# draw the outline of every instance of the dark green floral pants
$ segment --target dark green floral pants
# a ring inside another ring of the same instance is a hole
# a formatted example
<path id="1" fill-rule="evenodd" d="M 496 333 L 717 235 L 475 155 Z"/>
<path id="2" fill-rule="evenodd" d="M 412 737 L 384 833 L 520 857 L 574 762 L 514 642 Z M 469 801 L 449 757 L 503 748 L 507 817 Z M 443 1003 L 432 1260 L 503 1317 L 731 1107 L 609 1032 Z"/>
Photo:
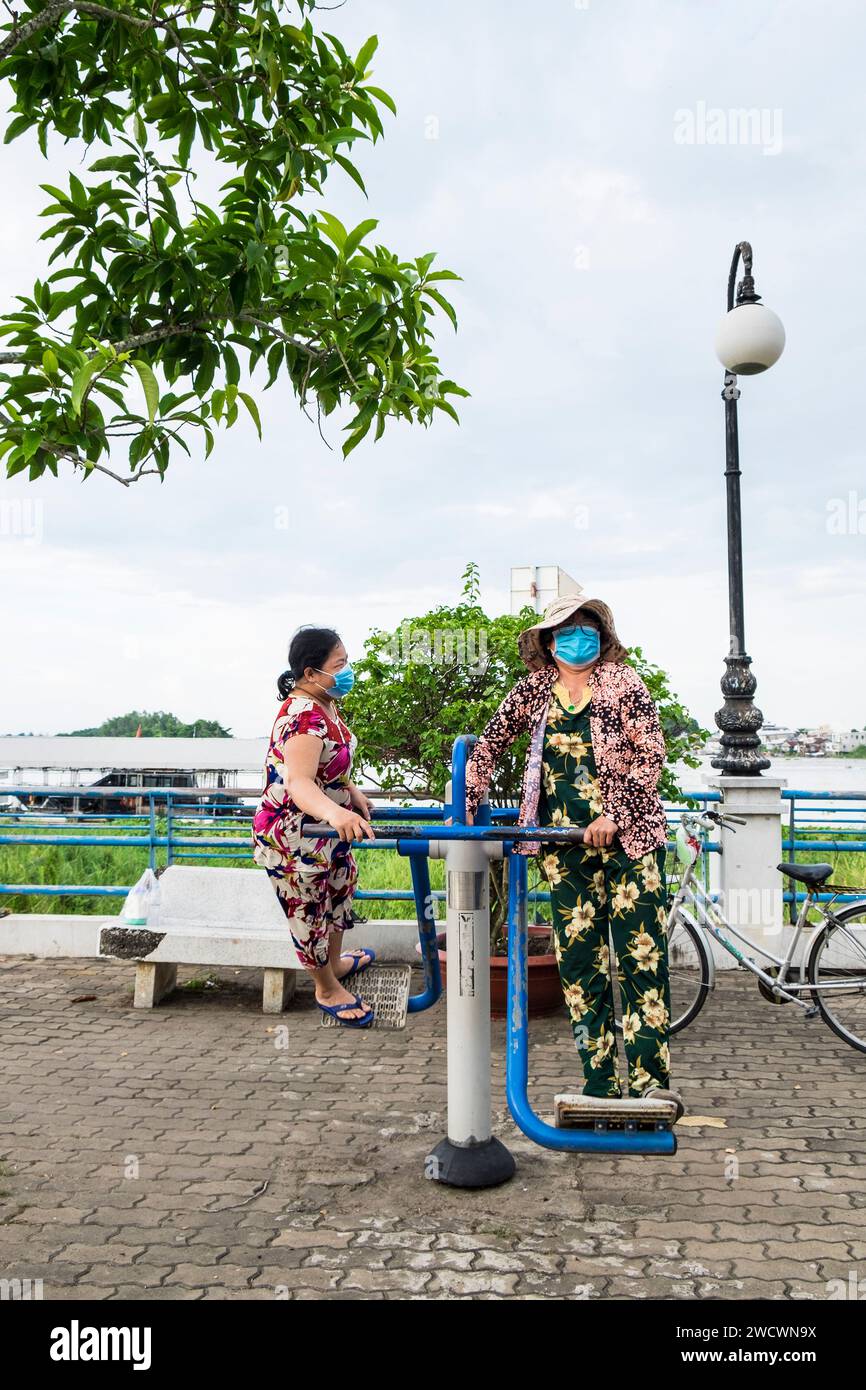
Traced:
<path id="1" fill-rule="evenodd" d="M 556 953 L 564 994 L 584 1071 L 584 1094 L 605 1097 L 621 1096 L 617 1059 L 609 930 L 618 962 L 629 1095 L 639 1096 L 654 1088 L 669 1086 L 669 1044 L 670 999 L 666 932 L 664 847 L 631 861 L 625 852 L 569 846 L 542 856 L 542 867 L 550 886 Z"/>

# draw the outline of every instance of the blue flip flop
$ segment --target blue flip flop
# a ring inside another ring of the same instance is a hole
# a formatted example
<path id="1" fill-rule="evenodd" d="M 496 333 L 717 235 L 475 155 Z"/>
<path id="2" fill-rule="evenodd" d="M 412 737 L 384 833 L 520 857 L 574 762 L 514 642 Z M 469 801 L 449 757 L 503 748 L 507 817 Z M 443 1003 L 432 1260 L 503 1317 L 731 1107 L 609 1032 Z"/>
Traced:
<path id="1" fill-rule="evenodd" d="M 343 981 L 351 977 L 364 972 L 371 965 L 376 961 L 376 954 L 371 948 L 357 948 L 357 951 L 342 953 L 346 958 L 356 958 L 360 955 L 366 955 L 371 958 L 362 965 L 356 965 L 347 973 L 337 978 Z"/>
<path id="2" fill-rule="evenodd" d="M 335 1006 L 326 1006 L 316 1000 L 316 1005 L 319 1010 L 334 1017 L 339 1025 L 351 1027 L 367 1027 L 373 1021 L 374 1013 L 373 1009 L 362 1001 L 360 996 L 356 994 L 353 1002 L 348 1002 Z M 356 1009 L 366 1007 L 369 1015 L 359 1018 L 341 1018 L 340 1014 L 342 1010 Z"/>

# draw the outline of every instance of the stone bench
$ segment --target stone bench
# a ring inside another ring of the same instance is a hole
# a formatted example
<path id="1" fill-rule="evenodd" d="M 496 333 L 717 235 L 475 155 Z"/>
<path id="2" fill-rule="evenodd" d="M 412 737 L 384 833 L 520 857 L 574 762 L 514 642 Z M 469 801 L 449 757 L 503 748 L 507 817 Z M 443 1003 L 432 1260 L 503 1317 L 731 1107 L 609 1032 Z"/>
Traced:
<path id="1" fill-rule="evenodd" d="M 134 1007 L 151 1008 L 176 987 L 178 964 L 261 968 L 263 972 L 263 1012 L 281 1013 L 294 994 L 298 971 L 304 970 L 292 942 L 289 927 L 267 874 L 257 869 L 171 865 L 159 877 L 161 904 L 158 929 L 127 927 L 119 919 L 99 930 L 98 955 L 136 962 Z"/>
<path id="2" fill-rule="evenodd" d="M 161 908 L 158 930 L 125 927 L 119 915 L 93 914 L 13 914 L 0 919 L 0 955 L 23 955 L 33 958 L 99 957 L 135 963 L 134 1007 L 154 1008 L 176 985 L 177 965 L 227 966 L 263 969 L 263 1012 L 279 1014 L 294 995 L 298 972 L 304 970 L 292 942 L 289 927 L 267 874 L 259 869 L 171 865 L 160 874 Z M 355 925 L 344 937 L 345 949 L 371 947 L 381 963 L 400 963 L 420 967 L 417 924 L 409 919 L 375 919 Z M 363 901 L 357 907 L 362 916 Z"/>

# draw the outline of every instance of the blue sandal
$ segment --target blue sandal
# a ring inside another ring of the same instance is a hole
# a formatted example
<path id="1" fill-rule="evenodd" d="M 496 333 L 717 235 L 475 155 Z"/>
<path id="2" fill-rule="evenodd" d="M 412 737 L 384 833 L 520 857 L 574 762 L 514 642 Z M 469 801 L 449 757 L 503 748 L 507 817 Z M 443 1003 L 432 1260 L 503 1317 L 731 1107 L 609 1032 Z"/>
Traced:
<path id="1" fill-rule="evenodd" d="M 316 1005 L 322 1012 L 333 1016 L 339 1025 L 351 1027 L 366 1027 L 372 1022 L 374 1015 L 373 1009 L 362 1001 L 360 996 L 356 994 L 353 1002 L 348 1002 L 335 1006 L 327 1006 L 316 1000 Z M 341 1011 L 360 1008 L 367 1007 L 367 1015 L 360 1018 L 340 1018 Z"/>
<path id="2" fill-rule="evenodd" d="M 336 978 L 342 981 L 363 972 L 376 961 L 376 953 L 371 948 L 357 948 L 357 950 L 341 954 L 341 958 L 352 958 L 356 960 L 356 965 L 349 971 L 345 974 Z M 362 965 L 357 965 L 357 960 L 361 955 L 366 955 L 371 958 Z"/>

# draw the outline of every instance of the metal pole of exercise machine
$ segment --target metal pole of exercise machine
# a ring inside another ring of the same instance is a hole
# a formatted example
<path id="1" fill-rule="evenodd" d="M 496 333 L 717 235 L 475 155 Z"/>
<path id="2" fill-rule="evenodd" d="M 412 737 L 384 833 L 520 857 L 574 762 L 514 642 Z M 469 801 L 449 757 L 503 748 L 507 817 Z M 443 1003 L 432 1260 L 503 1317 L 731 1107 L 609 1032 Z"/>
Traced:
<path id="1" fill-rule="evenodd" d="M 503 842 L 478 839 L 435 841 L 435 830 L 430 839 L 430 857 L 446 859 L 446 947 L 448 966 L 446 997 L 447 1043 L 447 1134 L 425 1159 L 425 1175 L 432 1180 L 456 1187 L 481 1188 L 500 1185 L 515 1175 L 516 1163 L 508 1148 L 491 1133 L 491 1072 L 489 860 L 503 854 Z M 454 741 L 449 799 L 454 827 L 466 824 L 465 768 L 475 737 L 464 735 Z M 475 819 L 478 825 L 490 824 L 489 807 L 484 800 Z"/>

